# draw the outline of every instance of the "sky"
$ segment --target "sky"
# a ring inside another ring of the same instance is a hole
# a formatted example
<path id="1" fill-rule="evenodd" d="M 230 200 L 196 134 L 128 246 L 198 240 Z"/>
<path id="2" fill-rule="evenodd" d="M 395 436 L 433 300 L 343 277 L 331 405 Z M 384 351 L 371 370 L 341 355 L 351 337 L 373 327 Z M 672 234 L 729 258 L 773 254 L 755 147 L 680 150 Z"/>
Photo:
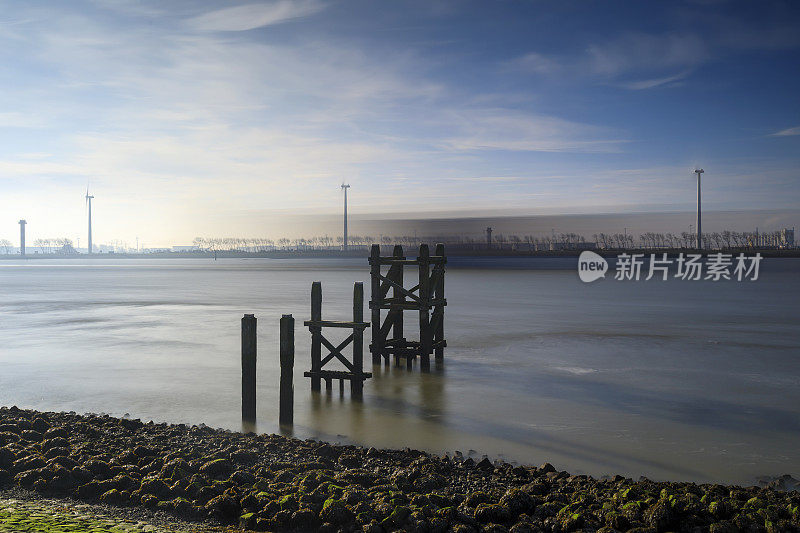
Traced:
<path id="1" fill-rule="evenodd" d="M 470 1 L 276 0 L 267 2 L 139 1 L 132 0 L 0 1 L 0 239 L 18 240 L 18 219 L 26 218 L 29 239 L 66 237 L 86 243 L 86 185 L 93 195 L 94 242 L 139 241 L 153 245 L 188 244 L 196 236 L 279 236 L 292 233 L 296 216 L 333 214 L 341 211 L 341 182 L 350 183 L 350 211 L 356 215 L 406 213 L 422 217 L 485 214 L 623 213 L 692 210 L 696 196 L 694 167 L 702 166 L 705 210 L 799 209 L 800 201 L 800 3 L 788 1 Z"/>

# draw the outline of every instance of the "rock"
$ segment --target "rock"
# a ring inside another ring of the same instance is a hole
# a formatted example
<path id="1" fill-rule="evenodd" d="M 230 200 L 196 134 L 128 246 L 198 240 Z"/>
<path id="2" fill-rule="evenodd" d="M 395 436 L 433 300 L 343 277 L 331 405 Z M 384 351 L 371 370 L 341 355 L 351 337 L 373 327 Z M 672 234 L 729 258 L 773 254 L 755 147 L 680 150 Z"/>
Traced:
<path id="1" fill-rule="evenodd" d="M 493 523 L 505 523 L 511 521 L 511 515 L 507 508 L 499 504 L 481 503 L 476 507 L 474 515 L 476 521 L 484 524 Z"/>
<path id="2" fill-rule="evenodd" d="M 732 523 L 726 520 L 724 520 L 716 523 L 712 523 L 709 527 L 709 533 L 740 533 L 740 529 Z"/>
<path id="3" fill-rule="evenodd" d="M 173 494 L 169 486 L 160 479 L 154 478 L 143 480 L 139 489 L 142 494 L 149 494 L 154 496 L 161 500 L 168 500 L 172 498 Z"/>
<path id="4" fill-rule="evenodd" d="M 345 454 L 338 457 L 337 463 L 348 468 L 356 468 L 362 466 L 362 459 L 355 455 L 349 454 Z"/>
<path id="5" fill-rule="evenodd" d="M 116 489 L 112 489 L 100 495 L 100 500 L 104 503 L 112 505 L 117 505 L 121 504 L 123 500 L 120 492 Z"/>
<path id="6" fill-rule="evenodd" d="M 544 463 L 539 467 L 539 471 L 543 474 L 551 473 L 552 472 L 556 472 L 555 468 L 552 464 L 548 463 Z"/>
<path id="7" fill-rule="evenodd" d="M 485 493 L 480 491 L 476 491 L 469 495 L 465 500 L 465 504 L 470 507 L 476 507 L 480 504 L 489 502 L 490 500 L 489 496 Z"/>
<path id="8" fill-rule="evenodd" d="M 355 517 L 354 513 L 347 506 L 343 501 L 331 498 L 325 501 L 322 509 L 320 513 L 320 519 L 325 522 L 338 526 L 343 526 L 354 521 Z"/>
<path id="9" fill-rule="evenodd" d="M 99 460 L 89 460 L 84 462 L 83 466 L 95 476 L 105 478 L 109 477 L 111 471 L 111 467 L 107 462 Z"/>
<path id="10" fill-rule="evenodd" d="M 53 448 L 58 448 L 69 449 L 69 442 L 67 439 L 59 437 L 53 438 L 47 438 L 41 442 L 41 449 L 45 452 Z"/>
<path id="11" fill-rule="evenodd" d="M 42 478 L 42 473 L 40 469 L 32 469 L 30 470 L 24 471 L 17 474 L 14 478 L 14 482 L 21 487 L 29 490 L 33 488 L 34 483 L 38 480 Z"/>
<path id="12" fill-rule="evenodd" d="M 488 458 L 484 457 L 481 461 L 477 463 L 476 467 L 481 470 L 485 471 L 489 471 L 494 470 L 494 466 L 493 464 Z"/>
<path id="13" fill-rule="evenodd" d="M 41 442 L 43 438 L 42 434 L 40 432 L 33 430 L 24 430 L 21 434 L 22 439 L 29 442 Z"/>
<path id="14" fill-rule="evenodd" d="M 210 477 L 217 479 L 230 476 L 233 470 L 233 464 L 227 459 L 218 459 L 207 462 L 200 467 L 200 472 Z"/>
<path id="15" fill-rule="evenodd" d="M 13 465 L 16 460 L 16 455 L 10 448 L 6 447 L 2 447 L 0 450 L 0 468 L 8 469 Z"/>
<path id="16" fill-rule="evenodd" d="M 645 520 L 648 524 L 659 532 L 667 531 L 674 522 L 675 517 L 667 501 L 663 500 L 659 500 L 645 512 L 644 516 Z"/>
<path id="17" fill-rule="evenodd" d="M 519 489 L 509 489 L 501 499 L 499 503 L 507 509 L 510 515 L 514 518 L 518 517 L 520 514 L 532 512 L 534 508 L 534 502 L 530 495 L 524 491 Z"/>
<path id="18" fill-rule="evenodd" d="M 448 484 L 448 479 L 441 475 L 433 473 L 433 474 L 424 475 L 413 481 L 412 485 L 415 491 L 422 493 L 426 493 L 435 490 L 445 488 Z"/>
<path id="19" fill-rule="evenodd" d="M 68 439 L 69 435 L 68 431 L 64 428 L 60 427 L 55 427 L 48 430 L 44 432 L 44 439 L 46 440 L 50 439 L 59 438 Z"/>
<path id="20" fill-rule="evenodd" d="M 301 531 L 313 531 L 319 524 L 319 519 L 317 513 L 309 509 L 299 509 L 293 513 L 289 521 L 290 527 Z"/>
<path id="21" fill-rule="evenodd" d="M 48 421 L 42 417 L 38 417 L 34 419 L 32 425 L 32 429 L 37 432 L 41 433 L 45 433 L 50 429 L 50 425 Z"/>
<path id="22" fill-rule="evenodd" d="M 224 523 L 232 523 L 238 519 L 241 510 L 238 503 L 231 497 L 227 495 L 220 495 L 210 500 L 205 506 L 205 508 L 212 517 Z"/>

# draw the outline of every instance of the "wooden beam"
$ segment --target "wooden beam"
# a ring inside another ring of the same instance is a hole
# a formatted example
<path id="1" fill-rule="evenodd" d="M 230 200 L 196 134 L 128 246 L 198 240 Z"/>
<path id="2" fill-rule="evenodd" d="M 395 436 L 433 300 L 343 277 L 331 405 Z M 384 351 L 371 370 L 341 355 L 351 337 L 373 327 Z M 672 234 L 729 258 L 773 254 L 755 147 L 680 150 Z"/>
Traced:
<path id="1" fill-rule="evenodd" d="M 311 320 L 303 322 L 305 326 L 314 327 L 327 327 L 340 328 L 359 329 L 363 330 L 371 326 L 369 322 L 330 321 L 325 320 L 315 321 Z"/>

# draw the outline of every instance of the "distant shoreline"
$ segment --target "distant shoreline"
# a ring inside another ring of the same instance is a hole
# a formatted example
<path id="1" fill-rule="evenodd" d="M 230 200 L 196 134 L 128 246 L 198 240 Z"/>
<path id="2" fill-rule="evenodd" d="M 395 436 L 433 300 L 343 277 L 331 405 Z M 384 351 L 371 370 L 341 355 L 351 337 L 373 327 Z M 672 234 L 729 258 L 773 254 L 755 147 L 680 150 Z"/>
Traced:
<path id="1" fill-rule="evenodd" d="M 16 254 L 0 254 L 0 260 L 31 260 L 88 259 L 92 260 L 190 258 L 207 259 L 254 258 L 281 259 L 316 258 L 368 258 L 369 250 L 359 249 L 350 251 L 312 250 L 281 250 L 257 252 L 230 251 L 160 252 L 135 254 L 123 253 L 71 254 L 28 254 L 23 258 Z M 615 257 L 621 254 L 667 254 L 672 257 L 679 254 L 700 253 L 704 255 L 720 253 L 737 255 L 741 252 L 749 256 L 759 253 L 766 258 L 800 258 L 800 248 L 795 249 L 741 249 L 719 250 L 669 249 L 598 249 L 590 250 L 604 257 Z M 541 258 L 578 257 L 583 250 L 537 251 L 505 249 L 470 249 L 446 245 L 446 256 L 451 257 Z M 390 255 L 392 247 L 382 247 L 382 254 Z M 407 255 L 413 255 L 413 248 L 405 247 Z"/>

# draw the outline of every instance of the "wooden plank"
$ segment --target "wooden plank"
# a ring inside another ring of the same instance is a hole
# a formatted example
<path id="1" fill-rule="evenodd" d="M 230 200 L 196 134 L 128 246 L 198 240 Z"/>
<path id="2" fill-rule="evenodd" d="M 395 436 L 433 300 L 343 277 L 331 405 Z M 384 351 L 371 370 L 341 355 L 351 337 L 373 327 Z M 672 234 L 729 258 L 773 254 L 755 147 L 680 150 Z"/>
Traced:
<path id="1" fill-rule="evenodd" d="M 402 265 L 392 265 L 388 271 L 386 275 L 387 278 L 396 280 L 398 277 L 398 273 L 402 274 Z M 392 286 L 386 283 L 381 283 L 380 298 L 383 301 Z M 402 286 L 402 281 L 400 283 Z M 400 279 L 402 280 L 402 276 Z"/>
<path id="2" fill-rule="evenodd" d="M 320 368 L 324 367 L 327 363 L 331 361 L 337 354 L 340 359 L 344 357 L 342 351 L 353 339 L 354 334 L 350 334 L 340 345 L 334 348 L 329 348 L 330 352 L 326 357 L 321 360 Z M 328 347 L 333 345 L 322 335 L 322 343 Z"/>
<path id="3" fill-rule="evenodd" d="M 336 357 L 346 368 L 352 372 L 354 369 L 353 364 L 342 354 L 323 336 L 321 336 L 321 341 L 324 346 L 330 350 L 329 355 L 325 357 L 325 362 L 329 362 L 332 358 L 332 357 Z M 346 343 L 349 343 L 352 339 L 352 333 L 347 339 Z"/>
<path id="4" fill-rule="evenodd" d="M 386 265 L 399 264 L 413 266 L 420 264 L 418 259 L 397 259 L 393 257 L 381 257 L 374 262 L 380 265 Z M 433 256 L 429 256 L 430 261 L 428 262 L 431 264 L 438 264 L 446 262 L 446 258 Z M 373 264 L 373 260 L 374 259 L 370 258 L 370 264 Z"/>
<path id="5" fill-rule="evenodd" d="M 326 327 L 341 328 L 358 329 L 362 330 L 366 328 L 370 327 L 370 323 L 361 321 L 362 322 L 334 321 L 323 320 L 317 321 L 310 320 L 312 321 L 305 321 L 303 325 L 311 327 Z"/>
<path id="6" fill-rule="evenodd" d="M 359 375 L 351 372 L 330 370 L 323 370 L 318 372 L 308 371 L 304 372 L 304 377 L 328 379 L 364 379 L 371 378 L 374 374 L 371 372 L 364 372 Z"/>
<path id="7" fill-rule="evenodd" d="M 419 296 L 415 295 L 410 291 L 404 288 L 401 283 L 397 283 L 397 282 L 383 275 L 379 275 L 379 279 L 393 287 L 398 290 L 405 296 L 413 300 L 418 302 L 422 302 Z"/>

